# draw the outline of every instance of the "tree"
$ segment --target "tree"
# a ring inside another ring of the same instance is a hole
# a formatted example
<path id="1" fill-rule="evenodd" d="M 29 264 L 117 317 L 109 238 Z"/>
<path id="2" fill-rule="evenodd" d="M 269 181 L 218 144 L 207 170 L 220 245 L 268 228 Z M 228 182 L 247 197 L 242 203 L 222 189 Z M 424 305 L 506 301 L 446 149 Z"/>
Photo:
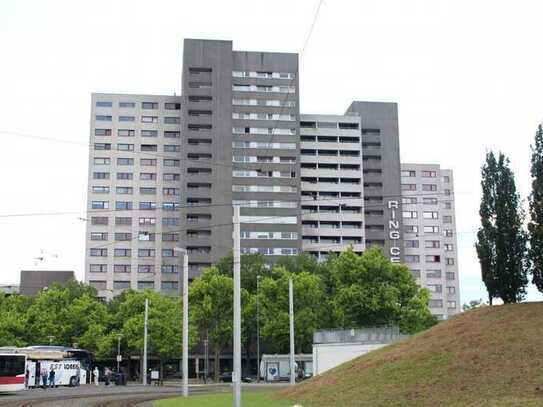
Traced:
<path id="1" fill-rule="evenodd" d="M 480 208 L 481 226 L 477 234 L 478 240 L 476 244 L 476 248 L 481 266 L 482 278 L 488 292 L 490 305 L 494 297 L 499 297 L 506 303 L 517 302 L 523 299 L 526 292 L 528 264 L 526 257 L 526 249 L 527 237 L 522 228 L 524 214 L 520 205 L 520 198 L 517 192 L 513 173 L 509 167 L 509 160 L 500 152 L 497 161 L 492 151 L 486 154 L 486 161 L 482 169 L 482 196 Z"/>
<path id="2" fill-rule="evenodd" d="M 529 209 L 531 220 L 528 225 L 530 248 L 528 254 L 532 267 L 532 281 L 537 287 L 540 292 L 543 292 L 543 127 L 539 124 L 535 137 L 535 143 L 531 147 L 532 152 L 531 163 L 532 191 L 529 197 Z"/>
<path id="3" fill-rule="evenodd" d="M 373 248 L 365 251 L 362 255 L 358 255 L 351 250 L 345 251 L 331 261 L 330 265 L 335 285 L 335 294 L 332 300 L 333 306 L 332 312 L 336 321 L 336 327 L 340 327 L 345 329 L 377 326 L 398 325 L 403 333 L 415 333 L 436 324 L 436 319 L 431 314 L 428 308 L 429 294 L 427 290 L 419 287 L 406 266 L 401 264 L 391 263 L 378 248 Z"/>
<path id="4" fill-rule="evenodd" d="M 32 298 L 19 295 L 12 295 L 0 294 L 0 346 L 24 346 L 28 344 L 29 337 L 29 333 L 26 326 L 27 322 L 26 311 L 29 306 L 32 302 Z"/>
<path id="5" fill-rule="evenodd" d="M 263 255 L 257 253 L 253 254 L 242 254 L 240 259 L 241 263 L 240 268 L 240 283 L 241 287 L 247 290 L 251 294 L 255 294 L 257 285 L 256 281 L 258 276 L 263 277 L 269 276 L 272 273 L 265 263 Z M 233 278 L 233 254 L 231 250 L 228 255 L 221 258 L 215 266 L 220 275 L 228 276 L 228 277 Z"/>
<path id="6" fill-rule="evenodd" d="M 214 374 L 215 380 L 219 380 L 220 366 L 220 355 L 223 350 L 232 343 L 233 337 L 233 279 L 226 275 L 221 274 L 217 267 L 211 267 L 204 270 L 203 274 L 192 282 L 189 291 L 189 301 L 191 308 L 191 319 L 198 328 L 205 338 L 209 338 L 210 344 L 214 354 Z M 242 288 L 241 292 L 242 314 L 244 305 L 248 303 L 250 295 L 246 289 Z"/>
<path id="7" fill-rule="evenodd" d="M 281 266 L 274 266 L 273 271 L 273 277 L 267 277 L 261 281 L 259 299 L 261 306 L 261 334 L 273 352 L 284 353 L 289 352 L 289 340 L 290 336 L 289 325 L 289 295 L 288 284 L 289 279 L 293 278 L 295 340 L 296 352 L 311 352 L 313 333 L 319 326 L 325 297 L 323 284 L 318 276 L 302 271 L 297 274 L 291 273 Z"/>
<path id="8" fill-rule="evenodd" d="M 465 303 L 462 307 L 463 311 L 467 311 L 473 309 L 475 309 L 481 307 L 487 306 L 487 304 L 483 302 L 482 298 L 477 300 L 470 300 L 469 303 Z"/>

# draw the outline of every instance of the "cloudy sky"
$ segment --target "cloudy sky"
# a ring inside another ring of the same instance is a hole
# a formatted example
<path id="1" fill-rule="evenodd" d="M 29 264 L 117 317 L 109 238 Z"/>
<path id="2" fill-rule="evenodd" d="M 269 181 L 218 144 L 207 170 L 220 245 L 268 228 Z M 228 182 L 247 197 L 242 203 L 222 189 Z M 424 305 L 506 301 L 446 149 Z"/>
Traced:
<path id="1" fill-rule="evenodd" d="M 180 94 L 182 38 L 232 39 L 237 50 L 301 52 L 319 0 L 287 1 L 162 1 L 55 1 L 1 0 L 0 9 L 0 135 L 4 147 L 0 149 L 1 215 L 32 213 L 36 216 L 0 217 L 0 283 L 17 283 L 20 269 L 38 267 L 72 269 L 82 279 L 84 263 L 84 217 L 85 204 L 91 92 Z M 473 245 L 478 224 L 479 174 L 486 149 L 502 150 L 510 157 L 521 195 L 529 194 L 529 146 L 538 123 L 543 119 L 543 86 L 540 17 L 543 13 L 543 3 L 534 1 L 466 0 L 325 0 L 307 47 L 300 60 L 301 110 L 306 113 L 343 113 L 352 99 L 399 102 L 401 161 L 438 163 L 455 171 L 459 258 L 462 302 L 485 296 Z M 43 252 L 46 259 L 36 267 L 33 259 Z M 530 288 L 529 299 L 541 299 L 536 289 Z M 38 215 L 53 212 L 71 212 L 63 215 Z"/>

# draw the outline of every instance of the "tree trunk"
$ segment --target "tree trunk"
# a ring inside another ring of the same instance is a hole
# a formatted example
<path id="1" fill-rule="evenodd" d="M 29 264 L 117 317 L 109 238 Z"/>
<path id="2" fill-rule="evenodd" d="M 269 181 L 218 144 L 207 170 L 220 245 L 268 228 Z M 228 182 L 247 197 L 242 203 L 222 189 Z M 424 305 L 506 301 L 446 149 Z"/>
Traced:
<path id="1" fill-rule="evenodd" d="M 161 385 L 164 379 L 163 374 L 163 360 L 164 359 L 160 358 L 160 381 Z"/>
<path id="2" fill-rule="evenodd" d="M 215 348 L 214 369 L 214 381 L 217 382 L 219 381 L 220 359 L 219 361 L 220 354 L 220 350 L 219 348 Z"/>
<path id="3" fill-rule="evenodd" d="M 493 299 L 491 295 L 489 295 L 489 306 L 492 306 L 492 301 Z"/>

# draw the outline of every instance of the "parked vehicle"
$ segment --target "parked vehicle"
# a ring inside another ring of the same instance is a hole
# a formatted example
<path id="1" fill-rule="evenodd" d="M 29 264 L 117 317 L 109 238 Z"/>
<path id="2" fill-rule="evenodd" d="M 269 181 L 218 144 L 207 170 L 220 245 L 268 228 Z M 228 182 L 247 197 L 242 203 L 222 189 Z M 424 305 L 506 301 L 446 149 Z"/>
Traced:
<path id="1" fill-rule="evenodd" d="M 8 354 L 0 353 L 0 392 L 13 392 L 23 390 L 25 389 L 25 372 L 26 356 L 18 354 Z"/>

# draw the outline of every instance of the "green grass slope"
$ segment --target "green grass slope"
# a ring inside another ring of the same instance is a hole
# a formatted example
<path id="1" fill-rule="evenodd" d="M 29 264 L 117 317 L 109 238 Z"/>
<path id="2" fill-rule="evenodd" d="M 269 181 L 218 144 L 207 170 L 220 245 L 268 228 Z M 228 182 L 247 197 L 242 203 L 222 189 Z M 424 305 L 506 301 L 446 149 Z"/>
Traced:
<path id="1" fill-rule="evenodd" d="M 457 316 L 411 338 L 350 361 L 320 376 L 279 393 L 279 397 L 307 407 L 396 406 L 543 406 L 543 303 L 525 303 L 519 304 L 480 308 Z"/>

